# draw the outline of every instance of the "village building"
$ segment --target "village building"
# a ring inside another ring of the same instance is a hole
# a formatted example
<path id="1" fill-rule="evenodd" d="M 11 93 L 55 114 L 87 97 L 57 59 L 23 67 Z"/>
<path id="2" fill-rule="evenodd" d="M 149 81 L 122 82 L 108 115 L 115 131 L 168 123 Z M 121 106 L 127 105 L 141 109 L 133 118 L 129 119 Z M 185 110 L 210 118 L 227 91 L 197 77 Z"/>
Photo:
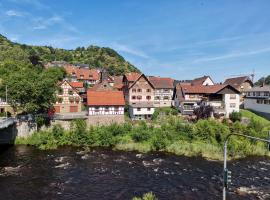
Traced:
<path id="1" fill-rule="evenodd" d="M 128 73 L 126 73 L 123 77 L 123 82 L 122 80 L 123 86 L 123 90 L 126 102 L 128 102 L 129 98 L 129 88 L 141 75 L 140 73 L 132 72 Z"/>
<path id="2" fill-rule="evenodd" d="M 155 89 L 153 85 L 149 80 L 144 74 L 142 74 L 129 86 L 128 91 L 128 93 L 127 98 L 129 106 L 129 112 L 131 119 L 137 120 L 138 119 L 151 119 L 155 109 L 154 104 L 154 89 Z"/>
<path id="3" fill-rule="evenodd" d="M 124 96 L 122 91 L 96 91 L 88 90 L 87 93 L 87 101 L 89 120 L 89 124 L 94 124 L 92 125 L 101 124 L 122 123 L 124 122 L 124 111 L 125 103 Z"/>
<path id="4" fill-rule="evenodd" d="M 11 106 L 2 98 L 0 98 L 0 117 L 3 116 L 5 116 L 7 114 L 14 114 L 14 112 Z"/>
<path id="5" fill-rule="evenodd" d="M 72 82 L 79 81 L 87 83 L 90 85 L 93 85 L 99 82 L 100 78 L 100 75 L 99 70 L 95 69 L 91 69 L 87 68 L 72 66 L 65 66 L 64 68 L 68 76 L 67 79 Z"/>
<path id="6" fill-rule="evenodd" d="M 250 89 L 246 91 L 246 95 L 244 99 L 244 108 L 247 109 L 257 112 L 257 113 L 262 115 L 270 120 L 270 85 L 265 85 L 263 86 L 257 86 Z"/>
<path id="7" fill-rule="evenodd" d="M 229 85 L 224 85 L 219 84 L 213 85 L 189 85 L 180 83 L 176 86 L 174 94 L 175 107 L 179 109 L 180 112 L 184 115 L 193 115 L 194 109 L 202 105 L 208 105 L 212 106 L 214 110 L 214 114 L 223 115 L 229 118 L 229 114 L 233 112 L 239 112 L 239 91 L 233 87 Z"/>
<path id="8" fill-rule="evenodd" d="M 59 84 L 59 88 L 56 95 L 57 95 L 57 100 L 54 106 L 55 113 L 70 113 L 81 112 L 82 108 L 82 98 L 79 93 L 79 92 L 76 88 L 72 87 L 72 84 L 71 84 L 66 80 L 60 83 Z"/>
<path id="9" fill-rule="evenodd" d="M 201 77 L 194 79 L 190 82 L 190 84 L 195 86 L 196 85 L 207 85 L 205 86 L 209 85 L 213 85 L 215 84 L 211 78 L 210 76 L 205 76 Z"/>
<path id="10" fill-rule="evenodd" d="M 250 76 L 243 76 L 241 77 L 237 77 L 226 79 L 224 82 L 224 84 L 228 84 L 234 87 L 239 91 L 240 91 L 241 95 L 240 96 L 240 105 L 243 104 L 244 100 L 244 96 L 246 95 L 246 91 L 250 90 L 253 86 L 254 86 L 252 80 L 248 77 Z"/>
<path id="11" fill-rule="evenodd" d="M 170 107 L 172 106 L 172 102 L 174 86 L 174 80 L 170 78 L 156 77 L 151 76 L 149 77 L 148 78 L 150 82 L 151 82 L 154 87 L 154 106 L 157 107 Z"/>

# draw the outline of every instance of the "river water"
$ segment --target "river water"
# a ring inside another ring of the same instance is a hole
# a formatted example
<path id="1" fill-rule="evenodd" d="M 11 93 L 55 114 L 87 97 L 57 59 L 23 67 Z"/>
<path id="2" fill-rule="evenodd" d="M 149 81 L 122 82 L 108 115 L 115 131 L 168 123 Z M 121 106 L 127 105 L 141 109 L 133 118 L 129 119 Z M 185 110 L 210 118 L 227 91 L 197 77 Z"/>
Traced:
<path id="1" fill-rule="evenodd" d="M 213 199 L 221 199 L 222 191 L 222 162 L 208 161 L 202 158 L 191 158 L 158 153 L 141 154 L 134 152 L 125 152 L 100 149 L 92 149 L 86 152 L 81 149 L 70 147 L 61 148 L 57 150 L 49 151 L 42 151 L 33 147 L 23 146 L 14 146 L 5 151 L 0 153 L 0 200 L 65 200 L 94 200 L 98 199 L 111 200 L 129 200 L 144 193 L 151 191 L 157 196 L 159 200 L 200 199 L 210 200 Z M 228 195 L 228 199 L 270 199 L 270 159 L 265 157 L 253 157 L 250 158 L 229 162 L 228 166 L 232 172 L 232 178 L 233 182 Z M 242 187 L 241 193 L 237 188 Z M 249 194 L 247 194 L 244 190 L 248 190 Z"/>

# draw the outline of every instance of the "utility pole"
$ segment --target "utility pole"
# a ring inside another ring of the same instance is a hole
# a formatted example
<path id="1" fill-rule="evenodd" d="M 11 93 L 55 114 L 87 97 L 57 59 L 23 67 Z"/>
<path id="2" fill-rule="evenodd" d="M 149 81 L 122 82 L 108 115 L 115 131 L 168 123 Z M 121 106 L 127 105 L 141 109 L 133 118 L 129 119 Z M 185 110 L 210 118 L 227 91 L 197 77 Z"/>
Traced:
<path id="1" fill-rule="evenodd" d="M 259 138 L 247 135 L 234 133 L 228 135 L 225 140 L 224 145 L 224 159 L 223 176 L 224 179 L 223 184 L 223 200 L 226 200 L 226 191 L 230 182 L 231 182 L 231 173 L 227 168 L 227 147 L 228 139 L 232 136 L 237 136 L 247 138 L 253 140 L 265 142 L 268 144 L 268 149 L 270 152 L 270 130 L 268 133 L 268 139 Z"/>
<path id="2" fill-rule="evenodd" d="M 6 100 L 6 106 L 5 111 L 6 119 L 7 117 L 7 109 L 8 101 L 7 88 L 7 84 L 5 89 L 6 89 L 5 95 L 6 97 L 5 102 Z"/>

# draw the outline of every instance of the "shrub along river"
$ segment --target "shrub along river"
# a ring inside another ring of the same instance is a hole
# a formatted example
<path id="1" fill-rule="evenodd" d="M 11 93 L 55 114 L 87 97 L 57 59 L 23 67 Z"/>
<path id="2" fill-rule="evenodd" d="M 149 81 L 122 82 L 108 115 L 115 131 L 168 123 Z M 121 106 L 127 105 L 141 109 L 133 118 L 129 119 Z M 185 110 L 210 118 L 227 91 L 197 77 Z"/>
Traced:
<path id="1" fill-rule="evenodd" d="M 140 196 L 144 193 L 152 191 L 157 196 L 159 200 L 190 199 L 221 199 L 222 195 L 222 162 L 212 161 L 208 161 L 202 158 L 198 157 L 189 158 L 187 157 L 158 153 L 139 154 L 135 152 L 130 152 L 114 151 L 103 149 L 91 149 L 87 151 L 82 149 L 71 147 L 60 148 L 56 150 L 44 151 L 28 146 L 14 146 L 0 153 L 0 200 L 26 200 L 59 199 L 63 200 L 74 199 L 78 200 L 113 199 L 129 200 L 136 196 Z M 232 183 L 230 191 L 227 199 L 270 199 L 270 159 L 265 157 L 250 157 L 245 159 L 229 162 L 228 166 L 232 173 Z"/>

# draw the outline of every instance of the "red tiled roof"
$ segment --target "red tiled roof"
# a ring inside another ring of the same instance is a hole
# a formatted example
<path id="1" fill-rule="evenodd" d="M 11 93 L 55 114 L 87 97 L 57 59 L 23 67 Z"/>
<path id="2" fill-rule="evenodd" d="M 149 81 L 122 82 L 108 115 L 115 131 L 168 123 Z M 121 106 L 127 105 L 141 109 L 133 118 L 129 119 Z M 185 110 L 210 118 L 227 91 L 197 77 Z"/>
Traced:
<path id="1" fill-rule="evenodd" d="M 100 76 L 99 71 L 95 69 L 79 68 L 80 67 L 71 66 L 68 66 L 64 67 L 64 68 L 67 73 L 71 75 L 75 74 L 78 80 L 90 80 L 88 79 L 95 80 L 99 80 Z"/>
<path id="2" fill-rule="evenodd" d="M 163 88 L 167 88 L 170 89 L 174 88 L 174 80 L 170 78 L 157 77 L 153 77 L 152 76 L 148 77 L 149 81 L 153 84 L 154 87 L 159 89 Z"/>
<path id="3" fill-rule="evenodd" d="M 87 93 L 87 105 L 90 106 L 114 106 L 124 106 L 125 104 L 124 96 L 122 91 L 94 91 L 88 90 Z"/>
<path id="4" fill-rule="evenodd" d="M 126 77 L 129 82 L 133 82 L 137 80 L 140 76 L 142 74 L 134 72 L 130 72 L 130 73 L 125 74 Z"/>
<path id="5" fill-rule="evenodd" d="M 83 82 L 69 82 L 70 85 L 75 88 L 83 88 L 84 86 L 83 87 Z"/>
<path id="6" fill-rule="evenodd" d="M 228 84 L 232 86 L 237 88 L 240 87 L 241 84 L 247 81 L 251 83 L 252 86 L 253 84 L 249 77 L 247 76 L 241 76 L 243 77 L 238 77 L 226 79 L 224 83 L 224 84 Z"/>
<path id="7" fill-rule="evenodd" d="M 114 86 L 113 87 L 118 89 L 122 89 L 124 85 L 123 84 L 123 76 L 114 76 L 113 78 L 114 82 Z"/>
<path id="8" fill-rule="evenodd" d="M 229 85 L 220 84 L 214 85 L 203 86 L 205 85 L 183 85 L 179 84 L 181 88 L 184 93 L 197 94 L 209 94 L 216 93 L 221 90 L 227 86 Z M 179 89 L 179 85 L 177 88 Z"/>

